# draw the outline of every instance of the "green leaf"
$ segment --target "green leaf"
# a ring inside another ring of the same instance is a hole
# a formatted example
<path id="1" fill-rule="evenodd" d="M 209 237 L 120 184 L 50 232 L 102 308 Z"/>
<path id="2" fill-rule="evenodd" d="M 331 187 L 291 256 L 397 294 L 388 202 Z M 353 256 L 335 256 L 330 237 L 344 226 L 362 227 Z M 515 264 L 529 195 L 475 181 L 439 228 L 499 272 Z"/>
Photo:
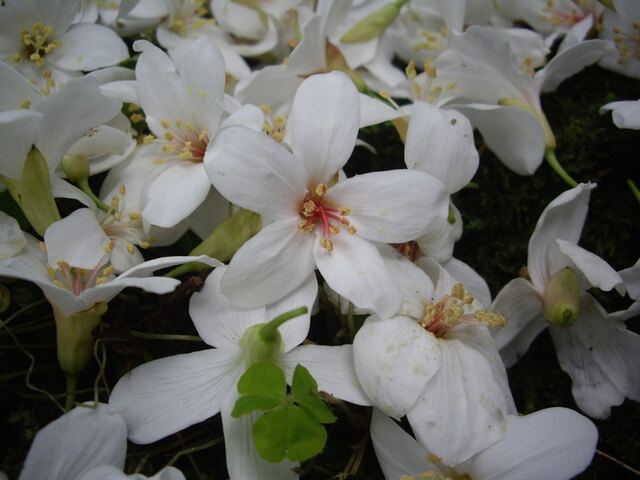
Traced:
<path id="1" fill-rule="evenodd" d="M 281 461 L 286 457 L 293 461 L 304 461 L 320 453 L 326 443 L 327 435 L 324 427 L 315 420 L 306 410 L 294 405 L 281 405 L 260 417 L 253 426 L 253 436 L 256 449 L 262 458 L 269 462 L 276 463 Z"/>
<path id="2" fill-rule="evenodd" d="M 317 422 L 324 423 L 333 423 L 337 418 L 332 413 L 325 403 L 317 396 L 317 383 L 306 368 L 299 364 L 295 368 L 293 377 L 291 390 L 294 400 L 314 418 Z"/>
<path id="3" fill-rule="evenodd" d="M 259 409 L 264 410 L 268 410 L 278 406 L 286 401 L 286 380 L 283 371 L 276 365 L 270 362 L 259 362 L 250 366 L 242 376 L 239 381 L 237 387 L 239 393 L 244 395 L 237 400 L 231 415 L 235 418 Z"/>

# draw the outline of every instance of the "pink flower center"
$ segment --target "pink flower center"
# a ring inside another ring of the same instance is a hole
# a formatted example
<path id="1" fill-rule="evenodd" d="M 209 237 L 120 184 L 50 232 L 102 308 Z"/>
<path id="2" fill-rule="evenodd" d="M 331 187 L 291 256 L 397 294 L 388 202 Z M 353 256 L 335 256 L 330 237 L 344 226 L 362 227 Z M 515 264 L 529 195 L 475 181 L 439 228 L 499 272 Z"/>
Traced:
<path id="1" fill-rule="evenodd" d="M 505 326 L 506 320 L 499 312 L 492 312 L 482 309 L 470 312 L 468 306 L 473 302 L 474 298 L 466 290 L 462 284 L 458 283 L 453 286 L 449 295 L 446 295 L 437 302 L 431 302 L 425 305 L 424 315 L 419 324 L 428 331 L 432 333 L 438 338 L 442 337 L 448 331 L 458 325 L 463 324 L 470 324 L 492 326 Z"/>
<path id="2" fill-rule="evenodd" d="M 355 227 L 351 226 L 349 220 L 345 217 L 350 214 L 350 209 L 346 207 L 335 208 L 325 204 L 325 195 L 328 188 L 326 184 L 321 183 L 316 186 L 313 193 L 309 192 L 305 195 L 300 213 L 302 219 L 298 223 L 298 228 L 306 233 L 312 232 L 316 224 L 322 225 L 322 236 L 320 239 L 320 245 L 330 251 L 333 251 L 333 243 L 330 236 L 339 233 L 340 229 L 339 225 L 346 229 L 348 233 L 352 234 L 356 233 Z"/>

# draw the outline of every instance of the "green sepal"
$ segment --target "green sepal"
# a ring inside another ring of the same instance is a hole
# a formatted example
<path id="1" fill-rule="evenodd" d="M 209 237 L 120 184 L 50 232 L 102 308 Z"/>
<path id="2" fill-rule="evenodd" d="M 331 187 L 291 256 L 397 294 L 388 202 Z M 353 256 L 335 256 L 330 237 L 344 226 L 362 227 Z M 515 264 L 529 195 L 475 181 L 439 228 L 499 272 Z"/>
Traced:
<path id="1" fill-rule="evenodd" d="M 567 267 L 552 275 L 547 282 L 543 296 L 543 301 L 542 312 L 545 317 L 550 323 L 559 327 L 566 328 L 572 326 L 577 322 L 580 310 L 580 304 L 581 290 L 578 277 L 576 273 L 573 269 Z"/>
<path id="2" fill-rule="evenodd" d="M 0 181 L 6 185 L 12 197 L 20 207 L 31 225 L 40 236 L 44 236 L 46 229 L 61 218 L 53 196 L 48 165 L 46 161 L 38 149 L 34 146 L 29 153 L 25 162 L 22 173 L 22 178 L 18 181 L 1 176 Z"/>
<path id="3" fill-rule="evenodd" d="M 252 430 L 256 450 L 264 460 L 273 463 L 281 462 L 285 457 L 293 461 L 304 461 L 320 453 L 324 447 L 327 437 L 325 429 L 306 410 L 294 405 L 281 405 L 259 417 Z"/>
<path id="4" fill-rule="evenodd" d="M 242 376 L 239 381 L 237 387 L 238 391 L 242 396 L 237 400 L 231 415 L 232 417 L 237 418 L 256 410 L 269 410 L 278 406 L 285 402 L 286 398 L 286 380 L 283 372 L 276 364 L 269 362 L 259 362 L 250 366 Z"/>
<path id="5" fill-rule="evenodd" d="M 218 225 L 207 238 L 188 254 L 192 256 L 206 255 L 224 262 L 228 261 L 243 244 L 257 233 L 261 227 L 261 218 L 259 214 L 246 210 L 242 209 Z M 196 262 L 190 262 L 174 269 L 165 276 L 176 277 L 188 273 L 196 272 L 203 268 L 203 264 Z"/>
<path id="6" fill-rule="evenodd" d="M 295 367 L 292 383 L 291 391 L 294 401 L 309 413 L 317 422 L 324 423 L 331 423 L 336 422 L 337 418 L 323 401 L 318 396 L 318 390 L 317 383 L 306 368 L 299 364 Z"/>
<path id="7" fill-rule="evenodd" d="M 368 41 L 381 35 L 392 22 L 398 17 L 401 7 L 409 0 L 400 0 L 387 4 L 383 6 L 379 9 L 371 13 L 359 21 L 340 38 L 340 41 L 344 43 L 358 43 Z"/>

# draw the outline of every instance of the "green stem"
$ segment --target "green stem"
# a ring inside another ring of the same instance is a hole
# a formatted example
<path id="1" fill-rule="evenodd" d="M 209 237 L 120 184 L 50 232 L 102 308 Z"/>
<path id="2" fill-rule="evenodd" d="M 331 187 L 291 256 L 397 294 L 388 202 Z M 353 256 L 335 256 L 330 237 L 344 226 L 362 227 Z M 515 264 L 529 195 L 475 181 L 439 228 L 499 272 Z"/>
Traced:
<path id="1" fill-rule="evenodd" d="M 73 407 L 76 390 L 77 374 L 65 372 L 66 380 L 66 393 L 65 410 L 68 411 Z"/>
<path id="2" fill-rule="evenodd" d="M 564 169 L 560 164 L 555 154 L 554 150 L 547 149 L 545 153 L 545 158 L 549 164 L 558 175 L 568 184 L 572 187 L 576 187 L 578 184 Z"/>
<path id="3" fill-rule="evenodd" d="M 165 466 L 166 467 L 172 466 L 180 457 L 186 454 L 191 454 L 211 447 L 223 442 L 224 438 L 222 437 L 218 437 L 203 444 L 196 446 L 187 448 L 177 452 Z"/>
<path id="4" fill-rule="evenodd" d="M 114 213 L 113 209 L 105 203 L 93 193 L 88 182 L 88 177 L 82 177 L 76 180 L 76 184 L 80 189 L 92 199 L 98 208 L 106 212 L 110 213 Z"/>
<path id="5" fill-rule="evenodd" d="M 640 203 L 640 191 L 636 185 L 631 179 L 627 179 L 627 184 L 629 187 L 632 193 L 638 202 Z"/>
<path id="6" fill-rule="evenodd" d="M 261 327 L 260 332 L 260 337 L 267 342 L 271 342 L 275 340 L 278 327 L 285 322 L 291 319 L 301 315 L 305 314 L 309 311 L 306 306 L 291 310 L 280 315 L 275 318 L 266 324 Z"/>
<path id="7" fill-rule="evenodd" d="M 170 334 L 156 334 L 136 331 L 130 330 L 131 335 L 136 337 L 152 339 L 163 340 L 175 340 L 190 341 L 203 342 L 202 338 L 198 336 L 194 335 Z"/>

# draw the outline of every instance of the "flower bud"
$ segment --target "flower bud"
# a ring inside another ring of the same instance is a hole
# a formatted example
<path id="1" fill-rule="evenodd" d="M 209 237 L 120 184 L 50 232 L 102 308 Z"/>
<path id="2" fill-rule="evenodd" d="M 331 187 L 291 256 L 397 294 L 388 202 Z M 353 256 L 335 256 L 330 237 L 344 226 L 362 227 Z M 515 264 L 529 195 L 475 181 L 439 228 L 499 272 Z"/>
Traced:
<path id="1" fill-rule="evenodd" d="M 280 358 L 284 350 L 284 345 L 280 333 L 276 330 L 272 338 L 264 338 L 262 330 L 267 324 L 263 323 L 254 325 L 248 328 L 238 342 L 239 346 L 242 347 L 245 353 L 245 364 L 247 368 L 256 363 L 263 362 L 270 362 L 280 366 L 281 363 Z"/>
<path id="2" fill-rule="evenodd" d="M 392 22 L 398 17 L 401 8 L 407 0 L 401 0 L 387 4 L 363 18 L 344 34 L 339 40 L 344 43 L 356 43 L 368 41 L 381 35 Z"/>
<path id="3" fill-rule="evenodd" d="M 80 179 L 90 177 L 90 172 L 89 163 L 87 157 L 83 155 L 65 155 L 62 160 L 61 164 L 64 171 L 69 180 L 75 183 Z"/>
<path id="4" fill-rule="evenodd" d="M 553 274 L 548 281 L 544 292 L 542 312 L 546 319 L 552 324 L 562 328 L 573 326 L 576 322 L 578 318 L 580 306 L 580 298 L 581 290 L 578 277 L 573 269 L 567 267 Z"/>

